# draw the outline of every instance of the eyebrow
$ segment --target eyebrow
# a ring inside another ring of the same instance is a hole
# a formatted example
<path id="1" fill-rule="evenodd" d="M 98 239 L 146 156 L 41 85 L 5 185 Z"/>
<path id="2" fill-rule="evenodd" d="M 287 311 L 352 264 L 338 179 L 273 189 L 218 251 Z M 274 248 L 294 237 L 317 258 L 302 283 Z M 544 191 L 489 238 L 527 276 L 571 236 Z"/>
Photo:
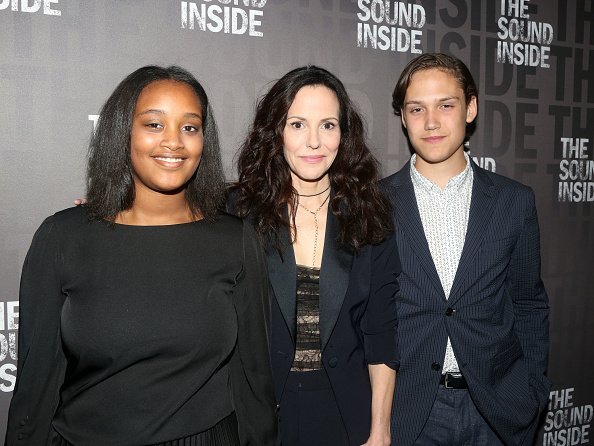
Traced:
<path id="1" fill-rule="evenodd" d="M 307 119 L 298 115 L 290 115 L 292 116 L 287 116 L 286 120 L 293 119 L 298 119 L 302 120 L 307 121 Z M 339 120 L 338 117 L 332 116 L 331 117 L 327 117 L 320 120 L 329 120 L 333 119 L 338 121 Z"/>
<path id="2" fill-rule="evenodd" d="M 147 109 L 137 114 L 137 116 L 140 116 L 148 114 L 159 114 L 164 115 L 168 114 L 163 110 L 157 109 Z M 188 112 L 184 114 L 184 117 L 192 118 L 196 118 L 201 120 L 203 119 L 201 115 L 193 112 Z"/>
<path id="3" fill-rule="evenodd" d="M 460 97 L 458 96 L 449 96 L 447 97 L 441 98 L 434 101 L 439 103 L 444 102 L 451 100 L 455 100 L 460 101 Z M 416 100 L 412 99 L 414 100 L 407 101 L 404 103 L 404 107 L 405 106 L 413 104 L 422 104 L 425 102 L 421 100 Z"/>

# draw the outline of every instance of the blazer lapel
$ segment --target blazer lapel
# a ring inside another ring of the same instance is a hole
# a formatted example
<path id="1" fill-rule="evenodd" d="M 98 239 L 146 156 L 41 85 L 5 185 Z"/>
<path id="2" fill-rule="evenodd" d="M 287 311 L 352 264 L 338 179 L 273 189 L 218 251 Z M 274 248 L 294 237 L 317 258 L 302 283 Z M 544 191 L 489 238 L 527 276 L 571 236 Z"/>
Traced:
<path id="1" fill-rule="evenodd" d="M 280 238 L 281 246 L 283 247 L 282 258 L 270 239 L 266 251 L 268 262 L 268 269 L 269 279 L 276 298 L 293 340 L 295 340 L 296 314 L 296 263 L 289 233 L 285 230 L 281 230 Z"/>
<path id="2" fill-rule="evenodd" d="M 425 235 L 417 203 L 413 185 L 410 176 L 410 163 L 409 161 L 401 171 L 403 176 L 401 184 L 396 187 L 393 203 L 395 217 L 396 231 L 400 230 L 408 240 L 410 249 L 415 252 L 420 263 L 428 278 L 440 295 L 445 301 L 445 294 L 434 263 L 430 251 Z"/>
<path id="3" fill-rule="evenodd" d="M 320 275 L 320 327 L 321 349 L 324 349 L 329 339 L 340 312 L 348 286 L 354 254 L 346 248 L 342 247 L 337 240 L 338 234 L 337 222 L 335 220 L 333 214 L 330 209 L 328 211 L 323 254 Z"/>
<path id="4" fill-rule="evenodd" d="M 461 287 L 464 282 L 464 278 L 469 267 L 474 263 L 474 259 L 481 245 L 490 222 L 493 211 L 496 198 L 496 192 L 494 184 L 486 174 L 471 161 L 474 175 L 473 186 L 469 215 L 468 224 L 465 241 L 461 256 L 448 301 L 453 304 L 462 297 Z"/>

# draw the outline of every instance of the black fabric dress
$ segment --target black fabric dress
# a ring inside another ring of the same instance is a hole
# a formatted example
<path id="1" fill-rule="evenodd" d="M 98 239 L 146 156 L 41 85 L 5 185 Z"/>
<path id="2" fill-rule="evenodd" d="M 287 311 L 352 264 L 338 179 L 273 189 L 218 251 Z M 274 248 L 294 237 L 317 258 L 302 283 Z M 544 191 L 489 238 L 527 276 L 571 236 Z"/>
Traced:
<path id="1" fill-rule="evenodd" d="M 24 265 L 21 281 L 18 374 L 10 409 L 6 441 L 8 445 L 45 446 L 61 438 L 72 445 L 144 446 L 186 439 L 215 426 L 235 411 L 241 445 L 273 445 L 276 438 L 275 404 L 270 371 L 267 332 L 269 306 L 265 268 L 261 249 L 250 227 L 232 216 L 223 215 L 214 220 L 167 226 L 131 226 L 88 221 L 84 208 L 71 208 L 48 218 L 36 233 Z"/>

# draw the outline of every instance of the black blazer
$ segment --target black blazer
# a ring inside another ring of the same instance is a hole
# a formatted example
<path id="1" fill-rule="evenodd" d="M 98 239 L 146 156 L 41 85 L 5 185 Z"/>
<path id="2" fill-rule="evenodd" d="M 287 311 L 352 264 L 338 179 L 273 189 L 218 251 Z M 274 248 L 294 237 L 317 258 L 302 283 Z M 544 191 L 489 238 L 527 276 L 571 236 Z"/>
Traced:
<path id="1" fill-rule="evenodd" d="M 398 287 L 400 264 L 393 235 L 379 246 L 364 246 L 357 254 L 339 244 L 337 223 L 331 211 L 328 215 L 320 279 L 320 332 L 323 364 L 328 376 L 351 443 L 358 446 L 366 441 L 370 432 L 371 408 L 371 390 L 367 364 L 384 363 L 393 368 L 397 366 L 397 354 L 395 334 L 395 311 L 394 300 Z M 281 241 L 286 248 L 281 255 L 270 243 L 267 249 L 267 263 L 271 287 L 271 359 L 276 397 L 279 402 L 294 358 L 296 319 L 296 264 L 289 236 L 285 230 Z M 278 426 L 282 431 L 283 419 Z"/>
<path id="2" fill-rule="evenodd" d="M 474 176 L 472 195 L 466 239 L 450 295 L 446 300 L 424 233 L 410 175 L 410 162 L 395 174 L 383 180 L 382 185 L 394 208 L 397 244 L 402 264 L 402 271 L 397 302 L 399 348 L 401 360 L 395 394 L 392 429 L 393 441 L 400 446 L 413 444 L 428 417 L 438 389 L 447 338 L 449 334 L 459 366 L 467 381 L 472 398 L 481 413 L 507 445 L 531 444 L 537 424 L 538 416 L 548 401 L 549 383 L 545 375 L 548 359 L 548 300 L 540 275 L 539 231 L 532 189 L 512 180 L 484 170 L 471 161 Z"/>

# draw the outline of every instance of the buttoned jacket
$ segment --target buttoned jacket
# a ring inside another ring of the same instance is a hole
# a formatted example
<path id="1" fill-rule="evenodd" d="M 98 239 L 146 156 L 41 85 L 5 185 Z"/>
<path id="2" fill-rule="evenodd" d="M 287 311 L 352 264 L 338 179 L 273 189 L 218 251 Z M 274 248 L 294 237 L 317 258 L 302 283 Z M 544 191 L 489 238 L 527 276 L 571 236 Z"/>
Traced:
<path id="1" fill-rule="evenodd" d="M 450 295 L 446 298 L 424 234 L 408 163 L 398 172 L 382 181 L 382 186 L 393 205 L 396 240 L 402 266 L 399 292 L 397 296 L 398 340 L 400 367 L 398 371 L 392 423 L 393 443 L 400 446 L 413 444 L 427 420 L 438 390 L 448 335 L 460 368 L 466 379 L 472 399 L 481 413 L 507 445 L 531 444 L 540 414 L 548 399 L 549 383 L 545 375 L 548 358 L 548 300 L 540 275 L 539 231 L 533 193 L 530 188 L 512 180 L 482 169 L 471 161 L 474 177 L 466 238 Z"/>

